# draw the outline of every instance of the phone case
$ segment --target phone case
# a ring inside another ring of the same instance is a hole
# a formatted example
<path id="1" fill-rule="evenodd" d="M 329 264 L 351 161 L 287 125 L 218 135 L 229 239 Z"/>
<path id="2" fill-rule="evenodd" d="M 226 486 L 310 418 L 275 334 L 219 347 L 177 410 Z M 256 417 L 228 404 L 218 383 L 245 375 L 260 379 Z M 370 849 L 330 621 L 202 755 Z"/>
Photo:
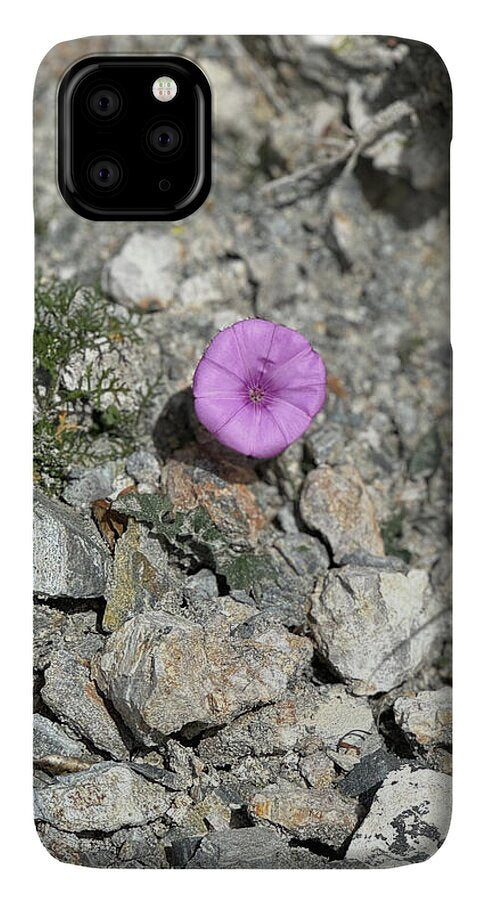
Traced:
<path id="1" fill-rule="evenodd" d="M 34 727 L 35 819 L 40 840 L 54 858 L 77 865 L 113 868 L 380 868 L 425 861 L 441 846 L 449 825 L 451 766 L 450 559 L 450 355 L 448 313 L 448 202 L 451 93 L 447 70 L 436 52 L 426 44 L 394 37 L 263 36 L 92 37 L 55 46 L 40 65 L 35 91 L 36 319 L 34 341 Z M 204 206 L 180 223 L 95 222 L 80 218 L 63 202 L 56 184 L 56 90 L 69 64 L 92 53 L 169 53 L 188 56 L 207 73 L 213 93 L 213 188 Z M 262 402 L 266 385 L 250 385 L 256 427 L 232 406 L 256 358 L 261 378 L 280 390 L 276 406 Z"/>

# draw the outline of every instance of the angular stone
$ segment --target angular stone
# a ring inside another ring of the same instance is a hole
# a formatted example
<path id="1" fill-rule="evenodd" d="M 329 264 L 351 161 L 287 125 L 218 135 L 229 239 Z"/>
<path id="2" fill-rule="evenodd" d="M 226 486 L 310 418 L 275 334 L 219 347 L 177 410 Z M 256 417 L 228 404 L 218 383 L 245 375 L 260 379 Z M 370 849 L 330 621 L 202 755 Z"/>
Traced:
<path id="1" fill-rule="evenodd" d="M 445 840 L 451 816 L 451 777 L 428 769 L 414 769 L 408 765 L 389 774 L 375 795 L 370 811 L 353 837 L 346 854 L 347 861 L 370 863 L 373 867 L 384 868 L 424 861 L 433 855 Z"/>
<path id="2" fill-rule="evenodd" d="M 54 783 L 36 792 L 34 810 L 35 818 L 49 823 L 62 830 L 74 832 L 93 831 L 111 832 L 126 826 L 139 826 L 155 820 L 164 814 L 169 805 L 164 788 L 148 781 L 136 773 L 126 764 L 100 763 L 91 767 L 87 772 L 59 777 Z"/>
<path id="3" fill-rule="evenodd" d="M 258 869 L 285 868 L 289 850 L 287 841 L 279 834 L 268 829 L 254 827 L 216 832 L 205 837 L 187 865 L 188 869 Z"/>
<path id="4" fill-rule="evenodd" d="M 33 611 L 34 631 L 34 669 L 43 671 L 50 662 L 53 651 L 60 649 L 65 649 L 80 658 L 88 660 L 105 644 L 105 636 L 97 631 L 98 614 L 96 609 L 82 609 L 78 612 L 67 611 L 39 602 L 35 602 Z M 77 600 L 72 600 L 72 609 L 77 608 Z"/>
<path id="5" fill-rule="evenodd" d="M 157 457 L 153 454 L 147 451 L 141 450 L 137 450 L 130 455 L 126 460 L 126 471 L 137 483 L 152 484 L 156 486 L 160 479 L 160 465 Z"/>
<path id="6" fill-rule="evenodd" d="M 116 463 L 108 462 L 101 465 L 87 469 L 77 468 L 70 472 L 69 480 L 62 493 L 62 497 L 69 505 L 79 508 L 88 509 L 94 501 L 108 497 L 112 491 L 117 472 Z"/>
<path id="7" fill-rule="evenodd" d="M 302 755 L 308 755 L 324 750 L 342 768 L 347 770 L 358 763 L 361 759 L 381 746 L 381 739 L 377 731 L 367 699 L 353 697 L 341 685 L 325 685 L 318 687 L 307 685 L 298 688 L 273 704 L 244 714 L 216 734 L 201 740 L 199 744 L 199 755 L 216 766 L 225 766 L 245 757 L 280 757 L 292 750 Z"/>
<path id="8" fill-rule="evenodd" d="M 340 562 L 343 556 L 360 548 L 378 556 L 384 556 L 384 547 L 372 503 L 358 470 L 354 466 L 345 464 L 336 466 L 322 465 L 310 472 L 305 479 L 300 500 L 300 511 L 303 519 L 308 527 L 319 532 L 329 544 L 336 562 Z"/>
<path id="9" fill-rule="evenodd" d="M 380 749 L 367 756 L 347 774 L 340 785 L 340 790 L 346 795 L 356 797 L 380 784 L 390 772 L 400 767 L 402 760 L 381 747 Z"/>
<path id="10" fill-rule="evenodd" d="M 310 786 L 321 790 L 329 786 L 336 779 L 336 772 L 334 764 L 330 758 L 323 752 L 319 753 L 315 753 L 303 759 L 300 765 L 300 771 L 306 781 Z"/>
<path id="11" fill-rule="evenodd" d="M 252 593 L 259 610 L 290 627 L 305 627 L 312 593 L 314 589 L 316 579 L 324 574 L 329 565 L 329 558 L 326 549 L 318 539 L 309 535 L 300 533 L 293 535 L 286 535 L 277 540 L 272 547 L 268 548 L 268 558 L 271 564 L 266 573 L 262 572 L 252 586 Z"/>
<path id="12" fill-rule="evenodd" d="M 234 464 L 224 463 L 217 464 L 195 448 L 191 448 L 183 454 L 184 459 L 170 459 L 162 469 L 162 484 L 175 511 L 187 512 L 200 506 L 206 509 L 213 523 L 222 530 L 230 542 L 253 542 L 266 523 L 265 518 L 248 483 L 248 474 L 245 469 Z"/>
<path id="13" fill-rule="evenodd" d="M 33 717 L 33 751 L 34 759 L 39 759 L 43 757 L 53 755 L 66 757 L 78 757 L 89 756 L 88 750 L 82 742 L 74 739 L 67 734 L 58 723 L 54 722 L 36 712 Z"/>
<path id="14" fill-rule="evenodd" d="M 413 697 L 401 697 L 396 700 L 393 708 L 396 722 L 414 742 L 425 748 L 440 744 L 451 745 L 452 737 L 452 705 L 451 688 L 446 686 L 436 691 L 420 691 Z"/>
<path id="15" fill-rule="evenodd" d="M 309 640 L 289 633 L 284 627 L 267 622 L 254 614 L 254 608 L 221 597 L 217 612 L 202 625 L 187 618 L 173 616 L 163 612 L 144 613 L 130 620 L 108 639 L 104 652 L 94 663 L 94 675 L 99 686 L 140 741 L 149 746 L 156 745 L 161 738 L 189 725 L 198 732 L 210 726 L 223 724 L 256 705 L 277 699 L 284 693 L 288 683 L 310 659 L 312 650 Z"/>
<path id="16" fill-rule="evenodd" d="M 321 654 L 356 694 L 374 694 L 397 686 L 432 657 L 442 643 L 447 631 L 447 613 L 432 590 L 426 572 L 412 569 L 407 575 L 370 568 L 347 566 L 328 572 L 321 595 L 313 598 L 310 619 L 313 636 Z"/>
<path id="17" fill-rule="evenodd" d="M 116 726 L 107 709 L 103 699 L 98 692 L 95 683 L 91 679 L 88 667 L 65 651 L 59 651 L 52 656 L 50 665 L 45 672 L 45 683 L 41 691 L 42 698 L 46 704 L 60 719 L 71 727 L 76 733 L 90 741 L 96 748 L 106 751 L 115 759 L 127 759 L 129 754 Z"/>
<path id="18" fill-rule="evenodd" d="M 338 849 L 354 830 L 358 822 L 359 804 L 354 800 L 345 798 L 334 788 L 319 790 L 301 787 L 288 781 L 281 780 L 277 783 L 269 785 L 263 790 L 254 795 L 248 809 L 249 813 L 256 820 L 274 824 L 300 840 L 317 840 Z"/>
<path id="19" fill-rule="evenodd" d="M 203 568 L 193 575 L 189 576 L 186 581 L 184 587 L 184 596 L 189 600 L 195 602 L 209 600 L 218 595 L 218 586 L 216 577 L 210 570 Z"/>
<path id="20" fill-rule="evenodd" d="M 103 618 L 103 629 L 110 632 L 116 630 L 126 621 L 138 613 L 160 607 L 174 612 L 181 603 L 181 595 L 175 577 L 169 568 L 167 552 L 163 549 L 156 536 L 149 537 L 145 528 L 139 523 L 130 521 L 128 527 L 116 543 L 114 561 L 106 589 L 106 606 Z"/>
<path id="21" fill-rule="evenodd" d="M 34 493 L 34 591 L 43 596 L 56 597 L 69 597 L 78 599 L 102 596 L 105 589 L 110 563 L 110 554 L 100 538 L 93 523 L 60 502 L 50 499 L 37 490 Z"/>
<path id="22" fill-rule="evenodd" d="M 127 240 L 118 254 L 110 259 L 105 265 L 102 274 L 102 287 L 112 298 L 128 307 L 137 305 L 143 308 L 165 308 L 171 305 L 174 298 L 181 259 L 181 249 L 177 239 L 167 234 L 134 232 Z"/>

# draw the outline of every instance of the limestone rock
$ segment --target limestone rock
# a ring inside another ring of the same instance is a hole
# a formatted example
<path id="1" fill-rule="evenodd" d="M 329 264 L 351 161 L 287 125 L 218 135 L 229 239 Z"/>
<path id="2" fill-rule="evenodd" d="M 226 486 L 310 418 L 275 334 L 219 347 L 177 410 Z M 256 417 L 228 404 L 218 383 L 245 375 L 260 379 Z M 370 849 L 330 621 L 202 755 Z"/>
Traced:
<path id="1" fill-rule="evenodd" d="M 139 826 L 152 821 L 163 815 L 169 805 L 164 788 L 147 781 L 131 769 L 127 764 L 100 763 L 91 767 L 87 772 L 59 777 L 54 783 L 35 792 L 35 818 L 49 823 L 62 830 L 74 832 L 93 831 L 111 832 L 126 826 Z"/>
<path id="2" fill-rule="evenodd" d="M 432 657 L 441 644 L 446 633 L 447 613 L 432 590 L 426 572 L 412 569 L 407 575 L 374 568 L 346 566 L 328 573 L 321 595 L 313 598 L 310 617 L 313 635 L 319 650 L 354 693 L 370 695 L 396 687 Z"/>
<path id="3" fill-rule="evenodd" d="M 410 739 L 425 748 L 439 744 L 451 744 L 452 736 L 452 721 L 451 688 L 444 687 L 436 691 L 420 691 L 413 697 L 399 697 L 394 704 L 394 713 L 397 724 L 403 729 Z"/>
<path id="4" fill-rule="evenodd" d="M 58 501 L 52 500 L 37 490 L 34 493 L 34 591 L 41 595 L 52 597 L 69 597 L 78 599 L 103 596 L 110 564 L 110 557 L 108 551 L 102 542 L 93 523 Z"/>
<path id="5" fill-rule="evenodd" d="M 378 556 L 384 556 L 384 547 L 372 503 L 358 470 L 352 465 L 343 464 L 336 466 L 322 465 L 309 473 L 304 481 L 300 502 L 300 511 L 303 519 L 307 526 L 319 532 L 329 544 L 336 562 L 340 562 L 343 556 L 356 550 L 362 549 Z"/>
<path id="6" fill-rule="evenodd" d="M 161 738 L 189 725 L 197 731 L 210 726 L 224 724 L 254 706 L 277 699 L 285 692 L 288 683 L 311 658 L 311 643 L 306 639 L 292 634 L 280 625 L 270 623 L 255 614 L 254 608 L 222 597 L 217 611 L 202 624 L 181 616 L 173 616 L 162 611 L 141 614 L 128 621 L 108 639 L 104 653 L 94 662 L 94 675 L 99 686 L 140 741 L 149 746 L 157 745 Z"/>
<path id="7" fill-rule="evenodd" d="M 115 759 L 127 759 L 128 751 L 113 720 L 110 715 L 103 700 L 90 676 L 89 669 L 73 656 L 64 651 L 59 651 L 52 656 L 50 665 L 45 672 L 45 684 L 41 691 L 43 700 L 56 715 L 82 737 L 86 738 L 96 747 L 107 752 Z"/>
<path id="8" fill-rule="evenodd" d="M 248 809 L 251 816 L 256 820 L 272 823 L 300 840 L 317 840 L 338 849 L 354 830 L 358 822 L 358 803 L 354 800 L 345 799 L 335 788 L 328 788 L 320 791 L 306 788 L 282 780 L 278 783 L 270 785 L 253 797 Z"/>
<path id="9" fill-rule="evenodd" d="M 401 864 L 420 862 L 432 856 L 445 840 L 451 814 L 451 777 L 428 769 L 414 770 L 408 765 L 389 774 L 376 794 L 368 814 L 353 837 L 345 858 L 350 861 L 370 863 L 377 868 L 386 868 Z"/>
<path id="10" fill-rule="evenodd" d="M 80 741 L 69 736 L 58 723 L 54 722 L 38 713 L 35 713 L 33 719 L 33 751 L 34 759 L 39 759 L 43 757 L 52 755 L 70 757 L 77 757 L 88 756 L 88 752 L 84 744 Z"/>

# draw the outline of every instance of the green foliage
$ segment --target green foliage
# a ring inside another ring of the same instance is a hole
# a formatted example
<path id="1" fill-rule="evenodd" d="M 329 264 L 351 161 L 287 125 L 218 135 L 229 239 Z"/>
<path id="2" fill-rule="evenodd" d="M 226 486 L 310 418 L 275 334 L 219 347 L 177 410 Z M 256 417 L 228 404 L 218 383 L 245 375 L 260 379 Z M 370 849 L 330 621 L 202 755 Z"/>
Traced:
<path id="1" fill-rule="evenodd" d="M 137 446 L 137 432 L 142 412 L 151 401 L 154 385 L 135 396 L 136 411 L 128 413 L 121 410 L 119 400 L 129 391 L 113 366 L 102 366 L 103 354 L 113 351 L 120 356 L 127 346 L 140 340 L 136 330 L 139 318 L 131 313 L 118 317 L 99 289 L 80 287 L 75 283 L 39 277 L 36 286 L 36 317 L 34 333 L 34 396 L 36 408 L 36 421 L 34 427 L 34 476 L 50 494 L 59 492 L 63 478 L 71 464 L 88 465 L 131 452 Z M 76 384 L 67 386 L 65 374 L 76 363 L 72 371 L 78 372 Z M 99 441 L 104 434 L 109 440 Z"/>
<path id="2" fill-rule="evenodd" d="M 403 533 L 403 524 L 405 516 L 405 511 L 402 507 L 398 512 L 381 524 L 381 533 L 384 544 L 386 555 L 394 556 L 400 558 L 408 565 L 411 560 L 411 553 L 406 549 L 401 547 L 400 543 Z"/>

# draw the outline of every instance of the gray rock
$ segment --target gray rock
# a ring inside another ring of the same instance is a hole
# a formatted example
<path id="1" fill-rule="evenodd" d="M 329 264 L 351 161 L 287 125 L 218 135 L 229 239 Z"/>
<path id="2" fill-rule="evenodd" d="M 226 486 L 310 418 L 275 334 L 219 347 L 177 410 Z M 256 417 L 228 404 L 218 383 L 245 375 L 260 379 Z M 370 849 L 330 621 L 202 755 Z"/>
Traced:
<path id="1" fill-rule="evenodd" d="M 396 700 L 393 708 L 396 722 L 413 741 L 425 749 L 438 744 L 451 744 L 452 738 L 452 707 L 451 688 L 446 686 L 436 691 L 422 691 L 411 697 L 401 697 Z"/>
<path id="2" fill-rule="evenodd" d="M 74 739 L 67 734 L 59 724 L 48 719 L 36 712 L 33 718 L 33 751 L 34 759 L 42 758 L 49 755 L 53 755 L 67 757 L 81 757 L 89 755 L 86 747 L 81 741 Z"/>
<path id="3" fill-rule="evenodd" d="M 340 789 L 343 794 L 356 797 L 379 785 L 390 772 L 400 767 L 403 761 L 394 754 L 390 753 L 383 748 L 380 749 L 367 756 L 346 775 L 340 785 Z"/>
<path id="4" fill-rule="evenodd" d="M 355 829 L 358 822 L 359 803 L 353 799 L 345 798 L 334 788 L 319 790 L 304 788 L 281 779 L 278 783 L 269 785 L 261 791 L 255 794 L 248 807 L 249 814 L 257 821 L 272 823 L 299 840 L 317 840 L 338 849 Z"/>
<path id="5" fill-rule="evenodd" d="M 155 535 L 150 536 L 147 528 L 140 523 L 130 521 L 126 530 L 116 542 L 114 560 L 105 592 L 106 606 L 103 618 L 103 629 L 109 632 L 114 631 L 130 618 L 139 613 L 152 609 L 163 608 L 169 611 L 176 611 L 182 602 L 181 591 L 181 580 L 169 565 L 168 554 Z"/>
<path id="6" fill-rule="evenodd" d="M 137 305 L 149 307 L 153 305 L 159 308 L 170 306 L 174 298 L 180 264 L 180 250 L 178 241 L 168 234 L 156 233 L 136 233 L 130 236 L 123 246 L 120 252 L 105 264 L 102 274 L 102 287 L 114 299 L 128 307 Z"/>
<path id="7" fill-rule="evenodd" d="M 213 572 L 208 569 L 201 569 L 196 573 L 188 577 L 184 586 L 184 594 L 188 600 L 195 601 L 200 601 L 209 600 L 219 594 L 217 580 Z"/>
<path id="8" fill-rule="evenodd" d="M 94 831 L 112 832 L 124 827 L 143 825 L 162 816 L 170 805 L 163 787 L 147 781 L 125 764 L 99 763 L 86 772 L 59 777 L 54 783 L 36 792 L 34 810 L 35 818 L 49 823 L 60 829 L 73 832 Z"/>
<path id="9" fill-rule="evenodd" d="M 334 863 L 301 847 L 292 847 L 284 836 L 267 827 L 246 827 L 207 834 L 200 843 L 188 840 L 182 847 L 175 846 L 171 857 L 173 866 L 190 869 L 316 869 L 338 866 L 343 863 Z M 342 867 L 351 868 L 351 863 Z"/>
<path id="10" fill-rule="evenodd" d="M 190 724 L 197 730 L 227 722 L 253 706 L 277 699 L 284 693 L 288 683 L 311 658 L 311 645 L 308 640 L 289 633 L 284 627 L 269 623 L 253 613 L 255 609 L 222 597 L 216 612 L 203 624 L 162 612 L 144 613 L 129 621 L 108 639 L 104 652 L 95 662 L 93 671 L 98 684 L 140 741 L 149 746 L 157 744 L 161 738 Z"/>
<path id="11" fill-rule="evenodd" d="M 308 527 L 319 532 L 329 544 L 336 562 L 340 562 L 343 556 L 355 550 L 364 550 L 379 556 L 384 556 L 384 548 L 372 503 L 358 470 L 353 466 L 345 464 L 337 466 L 322 465 L 308 474 L 303 485 L 300 501 L 300 511 L 303 519 Z"/>
<path id="12" fill-rule="evenodd" d="M 148 451 L 141 450 L 137 450 L 126 459 L 126 470 L 128 474 L 133 477 L 136 482 L 140 483 L 158 485 L 160 478 L 160 465 L 156 456 Z"/>
<path id="13" fill-rule="evenodd" d="M 347 861 L 371 863 L 374 867 L 383 868 L 424 861 L 435 853 L 446 837 L 451 815 L 451 777 L 428 769 L 414 770 L 408 765 L 389 774 L 375 795 L 370 811 L 353 837 L 346 854 Z"/>
<path id="14" fill-rule="evenodd" d="M 34 494 L 34 591 L 43 596 L 56 597 L 69 597 L 78 599 L 102 596 L 105 589 L 110 563 L 110 556 L 93 523 L 59 502 L 51 499 L 36 490 Z"/>
<path id="15" fill-rule="evenodd" d="M 78 508 L 87 509 L 96 500 L 108 497 L 112 491 L 117 472 L 116 463 L 108 462 L 93 468 L 85 469 L 74 468 L 70 473 L 68 482 L 64 488 L 62 494 L 63 499 L 70 505 Z"/>
<path id="16" fill-rule="evenodd" d="M 190 869 L 265 869 L 286 868 L 285 863 L 289 855 L 288 842 L 280 835 L 267 829 L 254 827 L 225 831 L 211 834 L 204 838 L 187 866 Z"/>
<path id="17" fill-rule="evenodd" d="M 93 656 L 95 652 L 102 648 L 105 642 L 105 636 L 99 633 L 98 626 L 98 614 L 96 609 L 84 609 L 74 612 L 65 610 L 39 602 L 35 602 L 33 611 L 34 631 L 34 670 L 43 671 L 50 662 L 52 655 L 56 650 L 64 649 L 80 658 L 88 660 Z M 72 600 L 72 608 L 78 608 L 77 600 Z"/>
<path id="18" fill-rule="evenodd" d="M 381 739 L 377 731 L 369 704 L 366 699 L 353 697 L 340 685 L 325 685 L 318 687 L 307 685 L 298 688 L 273 704 L 244 714 L 213 736 L 203 738 L 199 744 L 199 752 L 202 758 L 209 760 L 216 766 L 225 766 L 240 758 L 261 756 L 280 757 L 291 750 L 303 755 L 307 755 L 324 750 L 342 769 L 349 770 L 361 759 L 381 746 Z"/>
<path id="19" fill-rule="evenodd" d="M 71 655 L 64 651 L 59 651 L 52 656 L 50 665 L 45 672 L 45 684 L 41 691 L 42 698 L 49 708 L 63 721 L 82 737 L 88 739 L 95 747 L 108 753 L 115 759 L 126 759 L 129 754 L 116 726 L 107 709 L 103 699 L 98 692 L 95 684 L 91 679 L 88 667 Z"/>
<path id="20" fill-rule="evenodd" d="M 328 573 L 321 595 L 313 598 L 311 613 L 311 627 L 318 649 L 355 694 L 374 694 L 397 686 L 431 658 L 441 645 L 447 631 L 447 612 L 432 590 L 426 572 L 412 569 L 407 575 L 375 569 L 348 566 Z"/>
<path id="21" fill-rule="evenodd" d="M 263 570 L 252 586 L 252 594 L 259 609 L 265 614 L 289 627 L 299 626 L 305 627 L 312 593 L 314 589 L 316 579 L 322 576 L 329 566 L 329 557 L 326 549 L 322 543 L 314 537 L 306 534 L 299 533 L 295 535 L 286 535 L 276 540 L 273 546 L 268 549 L 268 558 L 271 564 L 266 574 Z"/>

